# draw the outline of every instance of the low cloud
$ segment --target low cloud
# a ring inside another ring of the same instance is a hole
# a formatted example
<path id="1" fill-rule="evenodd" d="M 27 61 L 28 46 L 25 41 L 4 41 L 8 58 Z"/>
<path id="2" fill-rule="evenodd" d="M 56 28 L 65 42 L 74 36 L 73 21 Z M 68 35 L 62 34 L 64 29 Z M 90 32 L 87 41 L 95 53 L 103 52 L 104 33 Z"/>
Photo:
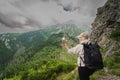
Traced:
<path id="1" fill-rule="evenodd" d="M 53 1 L 57 3 L 57 5 L 61 6 L 62 7 L 64 11 L 70 11 L 70 12 L 75 10 L 80 8 L 79 7 L 78 1 L 80 0 L 46 0 L 46 2 Z"/>
<path id="2" fill-rule="evenodd" d="M 53 25 L 58 23 L 62 23 L 61 24 L 66 22 L 73 21 L 73 23 L 79 26 L 81 26 L 85 25 L 90 26 L 94 19 L 96 15 L 97 8 L 104 5 L 103 4 L 107 1 L 105 0 L 0 0 L 0 23 L 5 25 L 3 28 L 1 24 L 0 28 L 1 26 L 0 31 L 5 30 L 3 31 L 9 32 L 9 29 L 12 28 L 14 30 L 20 30 L 22 33 L 22 31 L 33 30 L 38 29 L 45 26 Z M 8 29 L 4 29 L 5 26 L 8 27 Z M 11 33 L 11 30 L 10 31 Z"/>
<path id="3" fill-rule="evenodd" d="M 36 27 L 41 27 L 40 22 L 37 21 L 32 18 L 28 15 L 25 14 L 27 13 L 24 13 L 21 9 L 16 6 L 12 4 L 14 2 L 2 1 L 1 2 L 2 5 L 0 5 L 0 23 L 4 24 L 6 27 L 15 28 L 25 28 L 26 26 L 33 27 L 33 28 Z M 13 0 L 15 1 L 17 0 Z"/>
<path id="4" fill-rule="evenodd" d="M 66 11 L 74 11 L 80 8 L 78 7 L 80 6 L 77 6 L 73 7 L 72 4 L 73 3 L 63 6 L 63 9 Z"/>
<path id="5" fill-rule="evenodd" d="M 27 26 L 34 27 L 40 27 L 40 25 L 37 21 L 33 20 L 32 19 L 22 15 L 16 14 L 5 14 L 7 15 L 3 14 L 0 13 L 0 22 L 8 27 L 13 28 L 23 28 Z"/>

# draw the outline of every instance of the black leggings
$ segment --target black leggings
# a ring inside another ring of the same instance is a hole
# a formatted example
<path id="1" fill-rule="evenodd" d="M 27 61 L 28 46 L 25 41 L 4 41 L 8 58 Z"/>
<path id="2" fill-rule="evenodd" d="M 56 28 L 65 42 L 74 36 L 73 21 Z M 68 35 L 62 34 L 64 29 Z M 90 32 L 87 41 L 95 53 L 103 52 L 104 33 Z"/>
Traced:
<path id="1" fill-rule="evenodd" d="M 90 80 L 89 77 L 89 76 L 93 74 L 94 70 L 89 69 L 86 67 L 78 67 L 78 71 L 80 79 L 81 80 Z"/>

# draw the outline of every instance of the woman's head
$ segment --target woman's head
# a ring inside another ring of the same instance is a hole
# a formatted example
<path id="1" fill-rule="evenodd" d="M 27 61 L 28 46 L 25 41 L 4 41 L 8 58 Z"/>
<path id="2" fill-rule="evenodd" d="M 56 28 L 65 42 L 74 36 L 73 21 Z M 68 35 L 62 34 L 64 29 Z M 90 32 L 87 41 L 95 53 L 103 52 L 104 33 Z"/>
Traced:
<path id="1" fill-rule="evenodd" d="M 79 36 L 76 37 L 81 41 L 89 39 L 89 34 L 86 32 L 81 33 Z"/>

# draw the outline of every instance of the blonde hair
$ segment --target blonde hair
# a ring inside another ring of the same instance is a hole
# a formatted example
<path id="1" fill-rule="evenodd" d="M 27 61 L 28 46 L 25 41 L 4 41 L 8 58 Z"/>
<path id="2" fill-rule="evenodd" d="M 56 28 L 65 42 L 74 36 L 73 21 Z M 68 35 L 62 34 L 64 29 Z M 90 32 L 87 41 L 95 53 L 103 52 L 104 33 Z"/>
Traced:
<path id="1" fill-rule="evenodd" d="M 82 36 L 86 39 L 90 38 L 89 37 L 89 34 L 84 33 Z"/>
<path id="2" fill-rule="evenodd" d="M 77 35 L 77 38 L 84 37 L 85 39 L 89 39 L 89 34 L 86 32 L 81 33 L 78 37 Z"/>

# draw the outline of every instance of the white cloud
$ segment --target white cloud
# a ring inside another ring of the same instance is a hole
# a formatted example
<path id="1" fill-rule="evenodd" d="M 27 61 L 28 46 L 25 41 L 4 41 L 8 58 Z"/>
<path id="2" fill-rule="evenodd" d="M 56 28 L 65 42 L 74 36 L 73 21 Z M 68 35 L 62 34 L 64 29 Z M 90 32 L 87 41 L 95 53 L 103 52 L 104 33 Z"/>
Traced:
<path id="1" fill-rule="evenodd" d="M 73 21 L 76 25 L 81 26 L 86 25 L 90 26 L 93 21 L 95 17 L 96 12 L 98 7 L 102 6 L 106 1 L 107 0 L 0 0 L 0 21 L 1 23 L 6 25 L 7 27 L 5 28 L 9 27 L 13 28 L 13 30 L 18 30 L 22 32 L 25 31 L 38 29 L 40 27 L 44 25 L 53 25 L 57 23 L 64 23 L 69 21 Z M 9 29 L 5 29 L 2 27 L 0 30 L 4 29 L 4 30 L 6 30 L 6 32 L 9 32 Z M 11 30 L 10 31 L 11 33 Z"/>

